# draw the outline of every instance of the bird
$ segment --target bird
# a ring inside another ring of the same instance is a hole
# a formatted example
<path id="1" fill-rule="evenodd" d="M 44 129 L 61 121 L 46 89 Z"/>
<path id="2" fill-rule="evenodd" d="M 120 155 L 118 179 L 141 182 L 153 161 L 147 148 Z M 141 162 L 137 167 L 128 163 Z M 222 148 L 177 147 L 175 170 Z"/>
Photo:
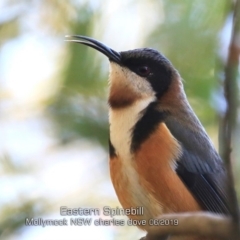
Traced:
<path id="1" fill-rule="evenodd" d="M 118 199 L 124 209 L 143 207 L 143 215 L 129 215 L 130 219 L 137 220 L 147 220 L 161 216 L 160 214 L 205 211 L 228 215 L 230 211 L 227 193 L 227 174 L 222 160 L 202 125 L 190 105 L 187 99 L 180 74 L 166 57 L 157 50 L 150 48 L 141 48 L 127 51 L 117 52 L 104 44 L 92 38 L 78 35 L 67 35 L 65 40 L 89 46 L 102 53 L 108 58 L 110 63 L 108 105 L 109 103 L 109 124 L 110 128 L 109 147 L 109 165 L 111 179 Z M 147 230 L 146 226 L 138 225 L 140 229 Z M 183 238 L 187 239 L 202 239 L 200 238 Z"/>

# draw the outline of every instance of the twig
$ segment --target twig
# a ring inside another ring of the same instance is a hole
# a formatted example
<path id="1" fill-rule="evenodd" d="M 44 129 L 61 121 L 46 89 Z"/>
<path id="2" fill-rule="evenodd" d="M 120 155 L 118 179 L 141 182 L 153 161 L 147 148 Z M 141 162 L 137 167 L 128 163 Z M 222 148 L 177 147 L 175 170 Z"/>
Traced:
<path id="1" fill-rule="evenodd" d="M 161 218 L 158 218 L 164 220 L 163 222 L 167 222 L 165 220 L 171 220 L 168 222 L 172 222 L 177 219 L 179 221 L 177 226 L 173 225 L 153 226 L 149 227 L 148 234 L 145 239 L 148 240 L 163 239 L 160 237 L 172 234 L 170 235 L 185 236 L 192 235 L 196 236 L 207 237 L 213 237 L 221 239 L 229 239 L 233 234 L 235 230 L 231 220 L 232 219 L 225 216 L 215 214 L 207 212 L 195 212 L 191 213 L 171 214 L 161 215 Z"/>
<path id="2" fill-rule="evenodd" d="M 223 122 L 223 158 L 225 162 L 228 173 L 229 181 L 229 195 L 231 206 L 231 212 L 235 225 L 238 226 L 239 222 L 239 215 L 237 199 L 236 194 L 234 188 L 234 183 L 232 170 L 231 157 L 231 144 L 232 134 L 235 127 L 237 111 L 238 93 L 237 81 L 240 51 L 240 0 L 236 0 L 233 14 L 233 27 L 231 41 L 230 41 L 228 57 L 225 69 L 225 74 L 224 89 L 227 107 Z M 238 229 L 239 235 L 240 237 L 240 229 Z"/>

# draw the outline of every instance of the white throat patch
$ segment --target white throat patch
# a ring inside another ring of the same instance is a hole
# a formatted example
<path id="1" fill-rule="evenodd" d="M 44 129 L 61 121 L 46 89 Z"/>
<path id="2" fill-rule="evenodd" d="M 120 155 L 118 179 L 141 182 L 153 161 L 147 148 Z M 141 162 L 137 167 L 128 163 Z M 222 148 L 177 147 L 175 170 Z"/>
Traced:
<path id="1" fill-rule="evenodd" d="M 155 97 L 151 96 L 152 97 L 145 97 L 147 98 L 137 100 L 135 103 L 127 107 L 120 109 L 111 109 L 111 107 L 109 112 L 110 132 L 110 138 L 113 145 L 117 154 L 120 155 L 124 162 L 125 161 L 129 161 L 131 157 L 130 149 L 131 145 L 132 137 L 132 132 L 134 127 L 137 122 L 141 117 L 141 113 L 149 104 L 155 100 Z"/>

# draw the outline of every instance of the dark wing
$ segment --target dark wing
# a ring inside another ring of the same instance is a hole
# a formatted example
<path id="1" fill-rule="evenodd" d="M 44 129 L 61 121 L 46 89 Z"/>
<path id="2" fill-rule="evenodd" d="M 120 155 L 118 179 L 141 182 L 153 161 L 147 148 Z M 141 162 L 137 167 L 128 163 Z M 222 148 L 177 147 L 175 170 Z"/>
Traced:
<path id="1" fill-rule="evenodd" d="M 207 210 L 212 212 L 219 213 L 229 214 L 229 205 L 227 195 L 227 176 L 221 159 L 212 145 L 205 131 L 199 128 L 194 131 L 182 125 L 172 117 L 168 117 L 165 122 L 174 137 L 178 140 L 182 147 L 183 153 L 179 160 L 178 158 L 176 172 L 201 205 Z"/>

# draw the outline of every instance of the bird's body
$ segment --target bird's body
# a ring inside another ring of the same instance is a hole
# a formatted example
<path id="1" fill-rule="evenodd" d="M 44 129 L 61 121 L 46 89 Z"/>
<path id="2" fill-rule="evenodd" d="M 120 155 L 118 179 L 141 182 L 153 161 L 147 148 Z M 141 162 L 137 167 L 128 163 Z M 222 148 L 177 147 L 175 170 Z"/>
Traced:
<path id="1" fill-rule="evenodd" d="M 131 149 L 134 137 L 134 128 L 144 117 L 150 104 L 154 102 L 155 96 L 136 96 L 136 100 L 132 103 L 128 105 L 114 107 L 113 101 L 116 105 L 118 95 L 111 95 L 115 88 L 119 91 L 118 78 L 121 84 L 124 84 L 123 75 L 119 78 L 114 75 L 121 75 L 122 71 L 114 63 L 110 72 L 113 72 L 110 78 L 110 94 L 109 98 L 110 108 L 109 120 L 110 124 L 110 139 L 112 147 L 112 152 L 110 156 L 110 170 L 112 181 L 120 202 L 125 208 L 143 206 L 144 212 L 144 216 L 132 216 L 136 218 L 149 219 L 159 216 L 163 213 L 192 211 L 196 211 L 201 209 L 199 205 L 189 192 L 176 174 L 176 160 L 182 155 L 181 146 L 168 129 L 166 125 L 162 120 L 157 108 L 152 110 L 157 116 L 159 113 L 159 118 L 150 112 L 146 121 L 150 121 L 156 118 L 156 122 L 149 126 L 155 125 L 153 133 L 145 140 L 141 144 L 135 151 Z M 129 96 L 127 95 L 135 96 L 133 91 L 127 83 L 122 90 L 120 89 L 122 93 L 119 103 Z M 148 131 L 147 123 L 140 128 L 136 134 L 141 134 L 141 131 Z"/>
<path id="2" fill-rule="evenodd" d="M 110 58 L 109 97 L 110 151 L 110 173 L 113 185 L 119 200 L 123 208 L 138 207 L 143 207 L 143 215 L 133 215 L 128 217 L 139 220 L 147 220 L 159 217 L 162 213 L 172 213 L 198 211 L 209 211 L 226 214 L 229 212 L 226 190 L 226 184 L 227 180 L 223 164 L 212 143 L 204 129 L 188 103 L 179 74 L 168 60 L 156 50 L 144 48 L 118 53 L 95 40 L 85 37 L 74 36 L 74 41 L 88 45 L 102 52 Z M 148 227 L 139 225 L 143 230 Z M 191 240 L 200 238 L 187 238 Z"/>

